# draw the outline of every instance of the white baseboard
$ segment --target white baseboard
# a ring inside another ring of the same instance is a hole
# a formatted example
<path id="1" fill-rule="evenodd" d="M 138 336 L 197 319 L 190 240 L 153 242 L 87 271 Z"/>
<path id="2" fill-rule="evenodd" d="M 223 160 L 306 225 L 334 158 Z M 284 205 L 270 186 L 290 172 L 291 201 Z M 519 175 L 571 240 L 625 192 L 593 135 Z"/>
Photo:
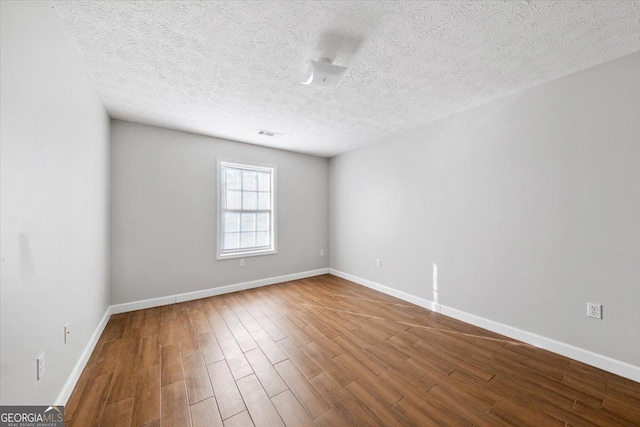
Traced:
<path id="1" fill-rule="evenodd" d="M 321 269 L 313 270 L 268 278 L 241 283 L 215 288 L 176 295 L 176 302 L 182 302 L 214 296 L 249 289 L 296 280 L 322 275 L 329 274 L 329 268 L 323 268 Z"/>
<path id="2" fill-rule="evenodd" d="M 445 315 L 509 337 L 581 362 L 632 380 L 640 383 L 640 367 L 621 361 L 568 344 L 497 322 L 455 309 L 447 306 L 441 305 L 441 313 Z"/>
<path id="3" fill-rule="evenodd" d="M 356 276 L 333 269 L 324 268 L 309 271 L 280 276 L 192 292 L 116 305 L 108 307 L 86 346 L 55 402 L 56 406 L 66 404 L 108 321 L 111 314 L 115 314 L 149 308 L 213 296 L 295 280 L 326 274 L 331 274 L 428 309 L 521 341 L 582 362 L 635 381 L 640 382 L 640 367 L 526 331 L 452 308 Z"/>
<path id="4" fill-rule="evenodd" d="M 55 401 L 55 405 L 62 406 L 66 404 L 77 382 L 89 359 L 103 331 L 106 326 L 111 314 L 111 307 L 107 307 L 105 312 L 76 364 Z"/>
<path id="5" fill-rule="evenodd" d="M 581 362 L 635 381 L 640 383 L 640 367 L 558 341 L 478 316 L 422 298 L 340 271 L 333 269 L 329 269 L 329 273 L 334 275 L 414 304 L 462 321 L 509 337 Z"/>
<path id="6" fill-rule="evenodd" d="M 193 300 L 240 291 L 284 282 L 306 278 L 330 273 L 328 268 L 313 270 L 246 282 L 240 283 L 197 291 L 150 299 L 114 305 L 111 306 L 111 313 L 115 314 L 160 306 Z"/>
<path id="7" fill-rule="evenodd" d="M 56 405 L 66 405 L 69 398 L 75 386 L 109 319 L 111 314 L 115 314 L 143 309 L 161 306 L 219 295 L 300 279 L 317 276 L 330 273 L 328 268 L 313 270 L 241 283 L 198 291 L 156 298 L 109 306 L 105 312 L 101 320 L 58 396 L 55 402 Z"/>
<path id="8" fill-rule="evenodd" d="M 439 305 L 429 300 L 406 293 L 369 280 L 365 279 L 334 269 L 329 269 L 329 274 L 331 274 L 367 287 L 383 293 L 400 299 L 430 310 L 433 311 L 439 312 Z"/>
<path id="9" fill-rule="evenodd" d="M 132 302 L 119 304 L 111 306 L 112 313 L 115 314 L 139 310 L 156 307 L 173 304 L 176 303 L 176 294 L 171 296 L 161 297 L 150 299 L 141 300 Z"/>

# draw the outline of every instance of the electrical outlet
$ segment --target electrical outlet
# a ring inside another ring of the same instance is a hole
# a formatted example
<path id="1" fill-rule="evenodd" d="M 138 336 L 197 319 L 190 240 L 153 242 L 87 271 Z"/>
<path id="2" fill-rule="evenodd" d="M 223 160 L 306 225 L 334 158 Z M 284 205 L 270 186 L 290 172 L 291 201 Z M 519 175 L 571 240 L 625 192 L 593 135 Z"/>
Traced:
<path id="1" fill-rule="evenodd" d="M 245 265 L 245 259 L 240 259 L 239 263 L 240 267 L 244 267 Z"/>
<path id="2" fill-rule="evenodd" d="M 45 370 L 45 353 L 42 353 L 37 359 L 37 380 L 39 381 L 44 376 Z"/>
<path id="3" fill-rule="evenodd" d="M 64 335 L 63 340 L 64 338 L 64 344 L 66 344 L 69 342 L 70 336 L 70 323 L 68 323 L 64 325 Z"/>
<path id="4" fill-rule="evenodd" d="M 593 303 L 588 303 L 587 306 L 587 316 L 599 319 L 602 319 L 602 305 Z"/>
<path id="5" fill-rule="evenodd" d="M 324 250 L 320 250 L 320 256 L 324 256 Z"/>
<path id="6" fill-rule="evenodd" d="M 381 261 L 380 259 L 376 259 L 376 267 L 381 267 Z"/>

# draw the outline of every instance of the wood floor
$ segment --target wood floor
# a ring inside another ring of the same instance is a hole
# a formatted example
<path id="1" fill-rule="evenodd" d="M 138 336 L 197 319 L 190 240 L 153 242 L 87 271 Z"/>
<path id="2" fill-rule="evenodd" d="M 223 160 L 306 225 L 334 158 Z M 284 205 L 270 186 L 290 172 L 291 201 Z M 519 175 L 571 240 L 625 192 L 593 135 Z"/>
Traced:
<path id="1" fill-rule="evenodd" d="M 327 275 L 226 295 L 112 316 L 65 409 L 68 426 L 333 426 L 527 425 L 531 426 L 640 425 L 640 384 L 406 303 L 333 276 Z"/>

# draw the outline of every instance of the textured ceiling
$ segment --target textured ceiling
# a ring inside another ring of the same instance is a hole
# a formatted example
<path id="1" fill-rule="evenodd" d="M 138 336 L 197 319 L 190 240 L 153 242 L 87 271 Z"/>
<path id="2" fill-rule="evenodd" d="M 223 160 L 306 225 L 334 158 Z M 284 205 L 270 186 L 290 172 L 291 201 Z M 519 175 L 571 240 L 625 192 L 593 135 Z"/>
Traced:
<path id="1" fill-rule="evenodd" d="M 640 2 L 627 1 L 471 2 L 276 1 L 262 2 L 151 2 L 71 1 L 54 3 L 54 9 L 73 40 L 111 117 L 329 157 L 372 142 L 384 137 L 606 61 L 640 49 Z M 339 86 L 335 90 L 301 85 L 309 60 L 329 56 L 336 64 L 350 66 Z M 257 135 L 260 128 L 285 134 L 277 139 Z"/>

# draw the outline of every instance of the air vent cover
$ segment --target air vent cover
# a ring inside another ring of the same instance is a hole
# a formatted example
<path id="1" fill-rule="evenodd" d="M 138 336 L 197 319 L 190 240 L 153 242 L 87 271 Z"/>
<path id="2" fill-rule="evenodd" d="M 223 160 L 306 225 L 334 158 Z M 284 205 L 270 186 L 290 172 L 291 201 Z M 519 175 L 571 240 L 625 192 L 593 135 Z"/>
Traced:
<path id="1" fill-rule="evenodd" d="M 258 132 L 259 136 L 260 135 L 271 137 L 279 137 L 283 135 L 282 133 L 261 129 Z"/>

